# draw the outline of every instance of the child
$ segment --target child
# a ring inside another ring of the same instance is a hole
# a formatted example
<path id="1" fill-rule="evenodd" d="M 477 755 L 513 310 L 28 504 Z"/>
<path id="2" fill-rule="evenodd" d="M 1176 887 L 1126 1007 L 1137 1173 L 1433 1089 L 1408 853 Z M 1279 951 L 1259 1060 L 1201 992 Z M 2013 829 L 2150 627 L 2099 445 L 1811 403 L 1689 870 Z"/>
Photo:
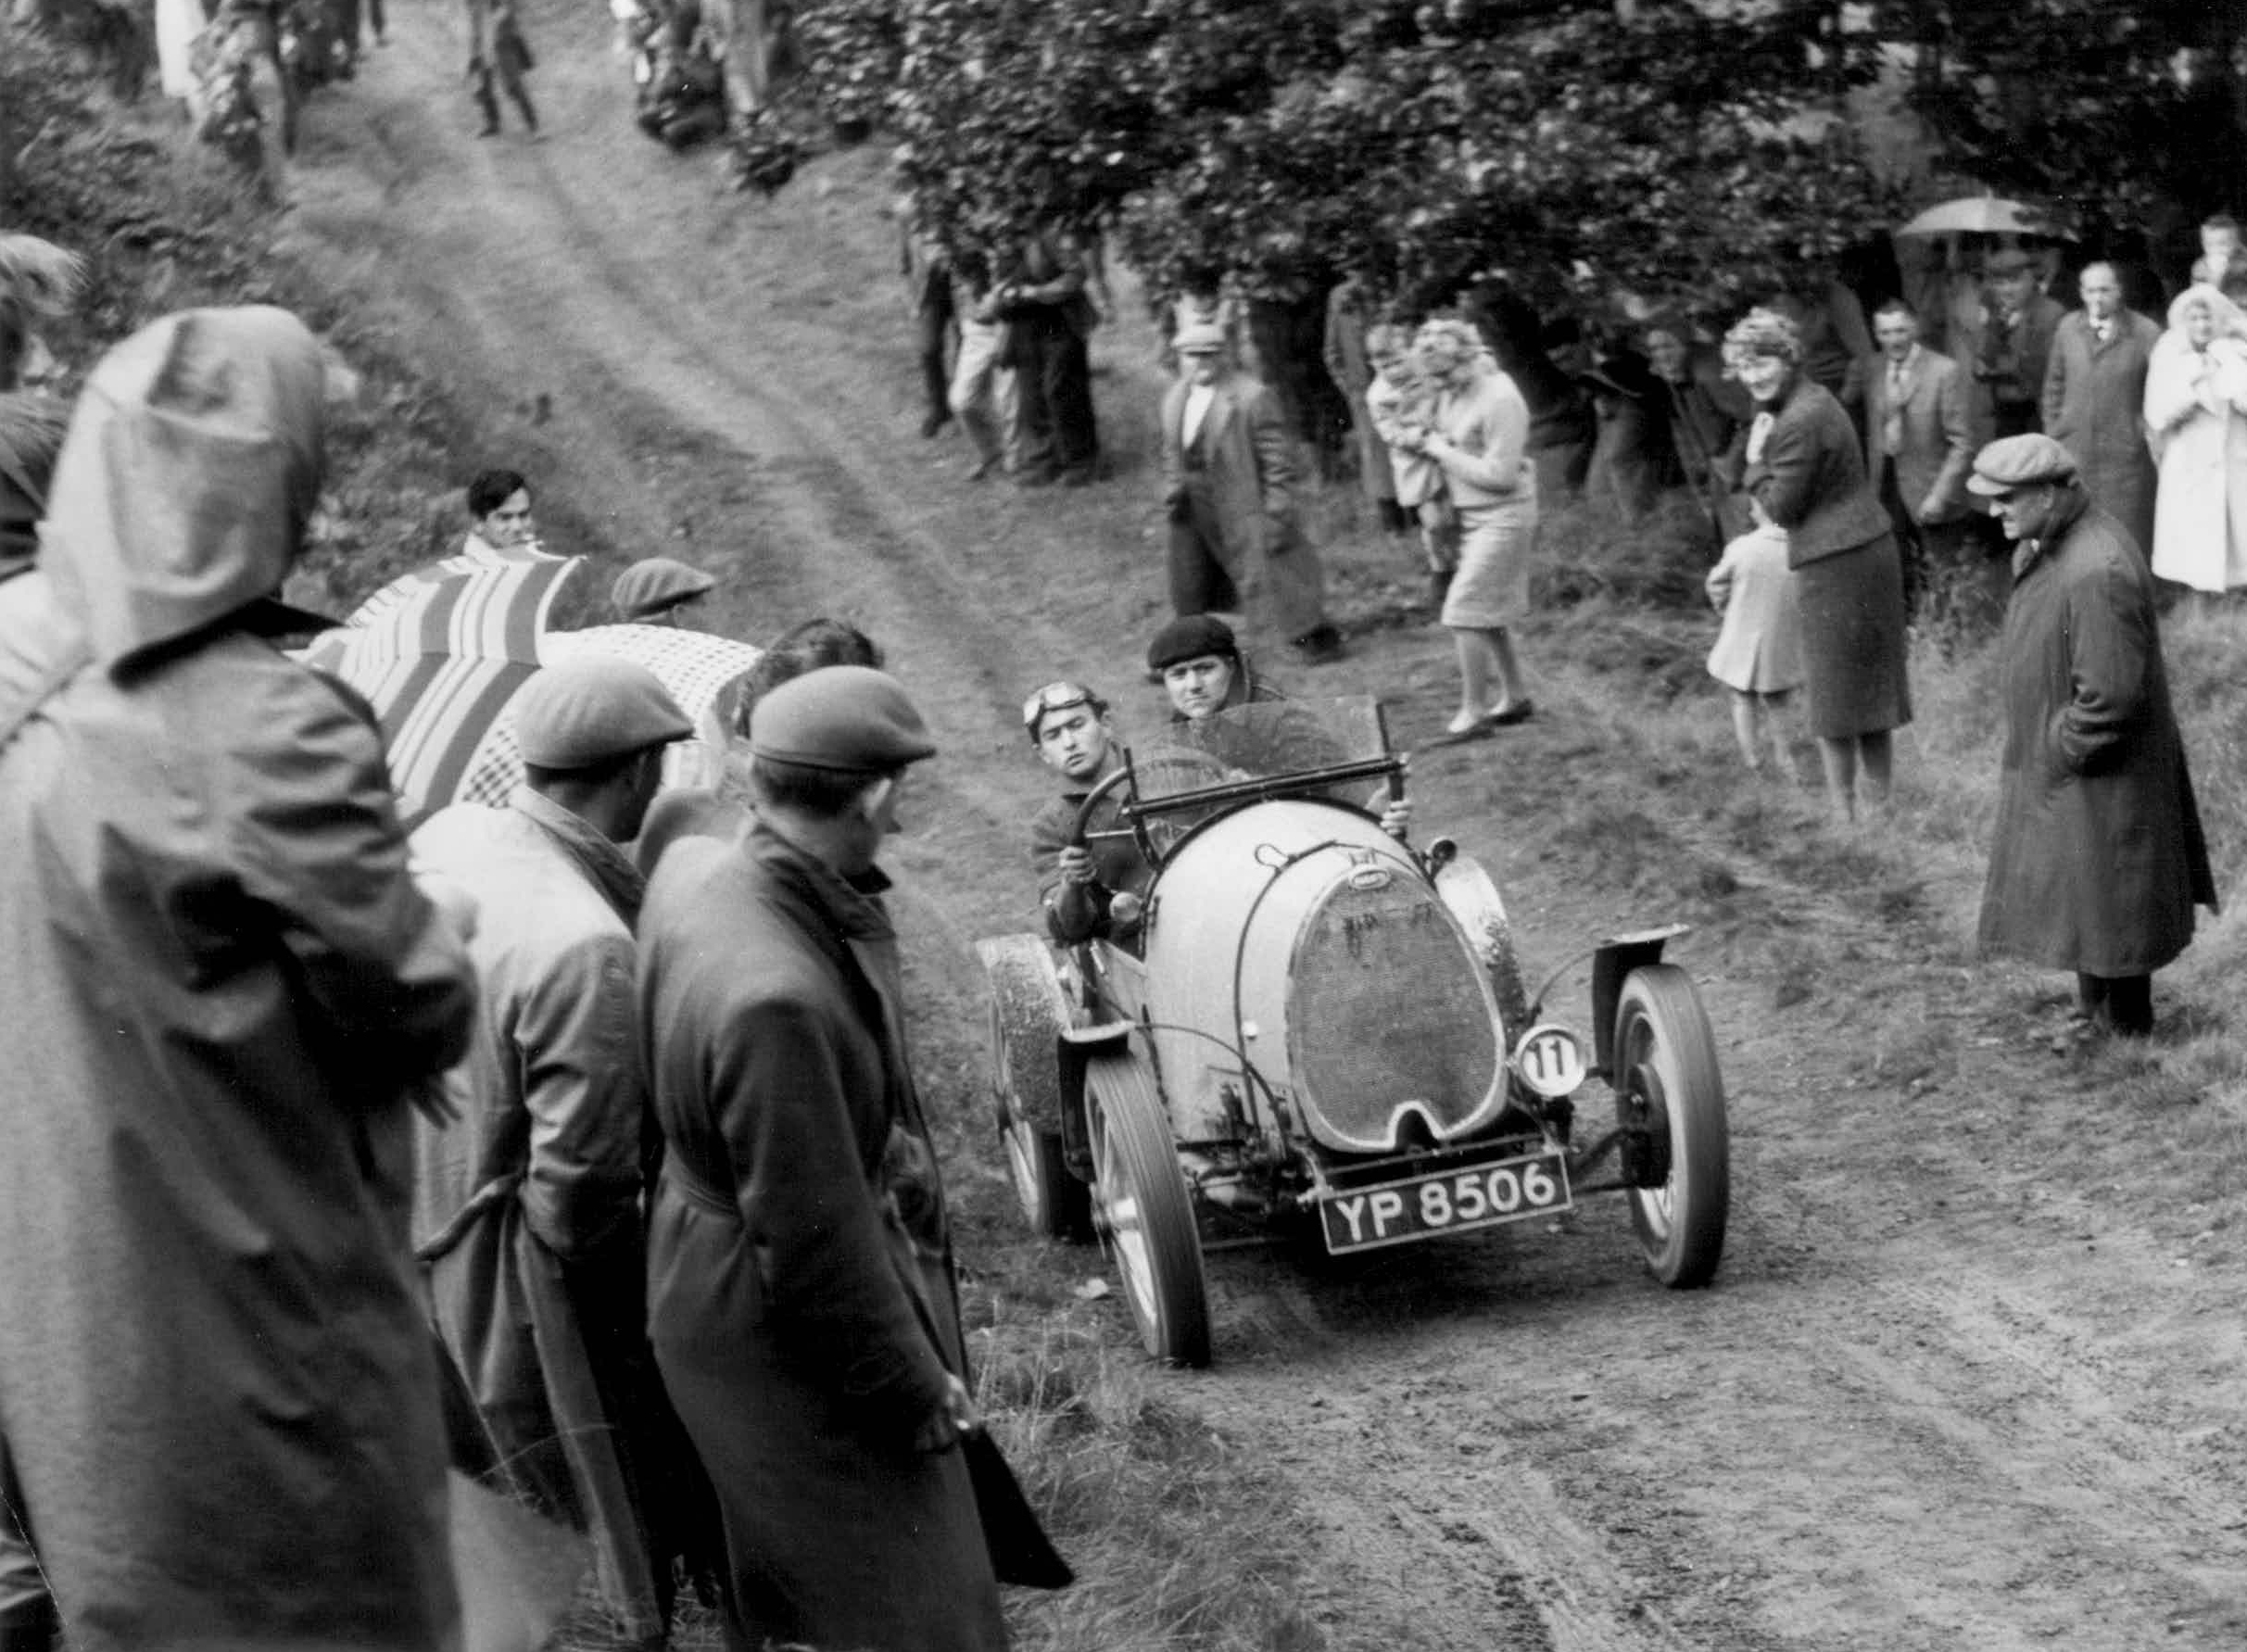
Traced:
<path id="1" fill-rule="evenodd" d="M 1710 600 L 1724 618 L 1708 663 L 1710 674 L 1732 691 L 1734 729 L 1742 758 L 1751 773 L 1762 771 L 1761 749 L 1767 726 L 1774 766 L 1789 781 L 1799 778 L 1780 712 L 1790 691 L 1804 681 L 1799 626 L 1792 576 L 1787 564 L 1787 536 L 1751 497 L 1749 503 L 1756 527 L 1730 542 L 1705 581 Z"/>
<path id="2" fill-rule="evenodd" d="M 1414 372 L 1409 350 L 1411 336 L 1408 328 L 1382 322 L 1367 330 L 1367 355 L 1375 373 L 1365 394 L 1371 424 L 1388 449 L 1398 506 L 1417 515 L 1428 567 L 1431 612 L 1439 614 L 1458 563 L 1459 525 L 1440 465 L 1407 439 L 1424 435 L 1433 416 L 1434 396 Z"/>

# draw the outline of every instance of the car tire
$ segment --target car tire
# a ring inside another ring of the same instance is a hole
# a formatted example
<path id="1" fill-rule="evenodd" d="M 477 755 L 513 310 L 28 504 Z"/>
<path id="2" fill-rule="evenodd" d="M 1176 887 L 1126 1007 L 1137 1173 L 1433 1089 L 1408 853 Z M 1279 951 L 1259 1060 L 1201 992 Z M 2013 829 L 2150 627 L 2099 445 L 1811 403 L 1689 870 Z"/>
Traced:
<path id="1" fill-rule="evenodd" d="M 1148 1354 L 1164 1362 L 1199 1368 L 1210 1363 L 1211 1339 L 1206 1283 L 1195 1216 L 1165 1111 L 1145 1066 L 1129 1055 L 1096 1055 L 1086 1066 L 1087 1119 L 1095 1172 L 1093 1189 L 1094 1221 L 1122 1279 L 1126 1300 Z"/>
<path id="2" fill-rule="evenodd" d="M 1092 1237 L 1091 1192 L 1082 1181 L 1067 1171 L 1060 1131 L 1041 1126 L 1026 1113 L 1015 1083 L 1012 1059 L 1002 1014 L 995 1000 L 991 1008 L 990 1031 L 995 1113 L 1003 1149 L 1020 1210 L 1029 1229 L 1041 1238 L 1081 1242 Z"/>
<path id="3" fill-rule="evenodd" d="M 1625 981 L 1617 1004 L 1611 1070 L 1626 1126 L 1642 1104 L 1658 1134 L 1653 1154 L 1661 1179 L 1628 1192 L 1633 1224 L 1648 1267 L 1664 1285 L 1677 1290 L 1704 1287 L 1714 1277 L 1723 1254 L 1729 1205 L 1729 1142 L 1725 1099 L 1712 1031 L 1691 978 L 1676 965 L 1656 965 L 1635 969 Z"/>

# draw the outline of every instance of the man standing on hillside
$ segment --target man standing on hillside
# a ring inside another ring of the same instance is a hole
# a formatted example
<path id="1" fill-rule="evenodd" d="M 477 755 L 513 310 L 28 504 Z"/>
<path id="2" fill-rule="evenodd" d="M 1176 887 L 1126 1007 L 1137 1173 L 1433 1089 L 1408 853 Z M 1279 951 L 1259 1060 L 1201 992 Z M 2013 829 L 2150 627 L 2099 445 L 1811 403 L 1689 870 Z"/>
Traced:
<path id="1" fill-rule="evenodd" d="M 1898 297 L 1880 307 L 1873 322 L 1881 354 L 1865 375 L 1865 465 L 1906 555 L 1907 601 L 1917 590 L 1945 591 L 1963 566 L 1967 544 L 1965 481 L 1974 449 L 1966 385 L 1955 361 L 1919 344 L 1920 320 L 1910 304 Z"/>
<path id="2" fill-rule="evenodd" d="M 179 1648 L 426 1652 L 458 1639 L 436 1374 L 407 1242 L 411 1091 L 464 1051 L 474 1003 L 470 965 L 452 928 L 411 883 L 375 721 L 360 700 L 277 651 L 266 638 L 317 623 L 270 600 L 291 567 L 320 490 L 324 371 L 317 341 L 292 315 L 264 308 L 187 311 L 145 327 L 102 359 L 82 393 L 57 470 L 36 569 L 0 585 L 0 930 L 8 939 L 0 1072 L 0 1495 L 29 1529 L 71 1645 L 120 1652 Z"/>
<path id="3" fill-rule="evenodd" d="M 2189 773 L 2166 685 L 2151 575 L 2142 551 L 2080 482 L 2072 455 L 2051 437 L 2032 434 L 1992 443 L 1978 454 L 1967 486 L 1988 500 L 2014 550 L 2015 585 L 2001 639 L 2001 694 L 2006 725 L 1998 819 L 1979 923 L 1981 950 L 2076 972 L 2080 1003 L 2054 1044 L 2064 1050 L 2104 1035 L 2144 1036 L 2153 1026 L 2151 977 L 2190 943 L 2195 903 L 2216 909 L 2216 895 Z"/>
<path id="4" fill-rule="evenodd" d="M 906 1046 L 898 939 L 884 905 L 877 852 L 899 826 L 909 770 L 936 751 L 918 713 L 895 680 L 871 668 L 833 665 L 783 683 L 755 705 L 749 732 L 756 816 L 739 838 L 676 843 L 659 864 L 641 923 L 640 1004 L 665 1153 L 650 1230 L 650 1330 L 663 1379 L 719 1494 L 727 1545 L 727 1646 L 744 1652 L 779 1641 L 875 1652 L 1000 1652 L 1006 1646 L 992 1564 L 961 1442 L 979 1423 L 967 1384 L 943 1190 Z"/>
<path id="5" fill-rule="evenodd" d="M 2084 308 L 2064 317 L 2056 327 L 2042 395 L 2042 429 L 2072 454 L 2089 496 L 2127 530 L 2142 556 L 2151 554 L 2157 473 L 2144 429 L 2143 401 L 2151 352 L 2162 331 L 2151 319 L 2123 307 L 2120 279 L 2113 264 L 2099 262 L 2085 267 L 2078 280 Z"/>
<path id="6" fill-rule="evenodd" d="M 2026 251 L 2007 250 L 1990 255 L 1984 267 L 1990 311 L 1973 372 L 1990 397 L 1995 435 L 2000 438 L 2039 430 L 2041 422 L 2041 398 L 2055 332 L 2064 313 L 2061 305 L 2039 288 L 2034 260 Z"/>
<path id="7" fill-rule="evenodd" d="M 516 726 L 527 778 L 504 808 L 461 802 L 440 811 L 413 834 L 415 873 L 428 886 L 448 886 L 478 914 L 470 949 L 483 996 L 469 1057 L 445 1077 L 453 1124 L 417 1129 L 414 1236 L 439 1334 L 477 1408 L 493 1480 L 531 1507 L 592 1534 L 604 1604 L 632 1644 L 659 1645 L 666 1633 L 672 1579 L 666 1548 L 651 1532 L 665 1476 L 664 1407 L 645 1338 L 645 1251 L 640 1203 L 651 1131 L 634 992 L 634 939 L 643 881 L 621 846 L 636 836 L 660 782 L 664 747 L 693 733 L 691 722 L 645 667 L 592 654 L 539 672 L 516 700 Z"/>

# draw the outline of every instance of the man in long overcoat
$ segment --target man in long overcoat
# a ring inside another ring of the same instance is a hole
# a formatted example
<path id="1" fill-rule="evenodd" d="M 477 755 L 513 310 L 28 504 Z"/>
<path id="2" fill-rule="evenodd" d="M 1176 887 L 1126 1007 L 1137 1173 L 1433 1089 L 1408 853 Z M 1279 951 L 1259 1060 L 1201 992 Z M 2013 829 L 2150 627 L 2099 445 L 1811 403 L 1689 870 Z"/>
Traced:
<path id="1" fill-rule="evenodd" d="M 1266 386 L 1230 365 L 1223 331 L 1213 324 L 1193 323 L 1175 340 L 1184 371 L 1166 395 L 1160 413 L 1164 499 L 1170 525 L 1168 564 L 1170 602 L 1178 617 L 1243 607 L 1279 634 L 1309 663 L 1337 658 L 1342 645 L 1323 609 L 1323 566 L 1297 520 L 1294 496 L 1295 472 L 1292 438 L 1277 400 Z"/>
<path id="2" fill-rule="evenodd" d="M 2144 426 L 2143 398 L 2152 349 L 2162 331 L 2151 319 L 2123 307 L 2121 283 L 2113 264 L 2093 263 L 2083 270 L 2078 283 L 2084 308 L 2064 317 L 2055 329 L 2042 396 L 2042 429 L 2073 454 L 2088 494 L 2127 532 L 2142 556 L 2151 553 L 2157 474 Z"/>
<path id="3" fill-rule="evenodd" d="M 919 715 L 894 680 L 868 667 L 828 666 L 783 684 L 756 704 L 750 732 L 757 817 L 738 839 L 682 839 L 661 861 L 641 915 L 640 1003 L 665 1154 L 650 1230 L 650 1331 L 665 1383 L 718 1493 L 727 1545 L 727 1645 L 737 1652 L 789 1641 L 861 1652 L 995 1652 L 1005 1644 L 992 1565 L 960 1441 L 976 1424 L 966 1372 L 941 1180 L 905 1048 L 897 939 L 880 897 L 888 882 L 875 864 L 911 764 L 934 754 Z"/>
<path id="4" fill-rule="evenodd" d="M 640 1202 L 650 1129 L 637 1023 L 634 930 L 644 883 L 625 851 L 660 784 L 664 747 L 693 733 L 691 722 L 648 670 L 622 660 L 592 654 L 539 672 L 514 703 L 526 781 L 501 808 L 463 801 L 440 811 L 412 834 L 414 869 L 425 885 L 447 884 L 477 912 L 470 950 L 482 996 L 469 1057 L 445 1077 L 452 1121 L 417 1128 L 414 1235 L 438 1333 L 474 1409 L 476 1449 L 456 1462 L 550 1517 L 590 1533 L 602 1603 L 627 1641 L 656 1645 L 665 1637 L 672 1592 L 667 1515 L 693 1516 L 691 1492 L 675 1486 L 669 1416 L 645 1341 L 645 1247 Z"/>
<path id="5" fill-rule="evenodd" d="M 1968 487 L 1989 498 L 2014 549 L 2015 585 L 2002 636 L 2002 691 L 2007 730 L 1997 827 L 1979 922 L 1982 949 L 2077 972 L 2081 1004 L 2067 1038 L 2151 1031 L 2151 977 L 2189 944 L 2195 903 L 2215 908 L 2216 893 L 2165 675 L 2152 578 L 2141 551 L 2082 485 L 2071 454 L 2051 438 L 2033 433 L 1992 443 L 1978 454 Z"/>
<path id="6" fill-rule="evenodd" d="M 436 1375 L 407 1243 L 410 1089 L 464 1050 L 473 1001 L 469 965 L 455 933 L 410 881 L 377 729 L 361 701 L 276 652 L 264 635 L 303 621 L 271 604 L 319 495 L 323 372 L 316 340 L 284 311 L 188 311 L 146 327 L 107 353 L 83 392 L 56 475 L 37 569 L 0 585 L 0 1457 L 74 1646 L 438 1651 L 457 1633 Z"/>

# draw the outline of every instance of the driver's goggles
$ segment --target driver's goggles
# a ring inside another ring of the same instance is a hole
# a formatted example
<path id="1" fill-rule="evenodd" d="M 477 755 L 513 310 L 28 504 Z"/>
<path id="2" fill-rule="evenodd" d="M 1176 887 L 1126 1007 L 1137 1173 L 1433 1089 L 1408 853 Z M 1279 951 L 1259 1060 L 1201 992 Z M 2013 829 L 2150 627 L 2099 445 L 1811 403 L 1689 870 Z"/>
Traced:
<path id="1" fill-rule="evenodd" d="M 1107 711 L 1106 701 L 1082 684 L 1064 680 L 1049 684 L 1033 692 L 1023 703 L 1023 723 L 1032 740 L 1037 738 L 1041 719 L 1044 715 L 1088 704 L 1098 714 Z"/>

